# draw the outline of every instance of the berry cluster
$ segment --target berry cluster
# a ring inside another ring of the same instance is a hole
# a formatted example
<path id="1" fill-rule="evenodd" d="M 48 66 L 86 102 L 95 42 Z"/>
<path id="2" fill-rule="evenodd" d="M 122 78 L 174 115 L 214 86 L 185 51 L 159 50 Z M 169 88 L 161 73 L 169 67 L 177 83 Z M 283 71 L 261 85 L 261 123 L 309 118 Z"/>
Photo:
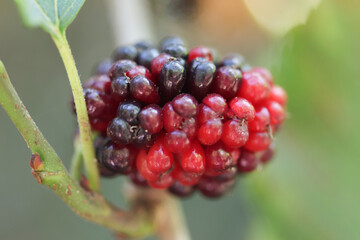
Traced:
<path id="1" fill-rule="evenodd" d="M 274 84 L 272 75 L 265 68 L 252 68 L 245 64 L 241 55 L 231 54 L 218 61 L 210 49 L 202 46 L 193 48 L 188 52 L 182 40 L 176 37 L 170 37 L 163 40 L 158 49 L 146 42 L 141 42 L 134 45 L 121 47 L 115 50 L 111 60 L 107 60 L 98 65 L 95 75 L 84 84 L 84 94 L 92 128 L 101 133 L 95 143 L 100 171 L 103 176 L 112 176 L 125 173 L 137 185 L 169 190 L 173 194 L 183 197 L 191 194 L 197 189 L 204 195 L 210 197 L 218 197 L 234 187 L 236 175 L 250 172 L 271 159 L 274 152 L 273 136 L 279 129 L 285 118 L 286 113 L 285 108 L 287 96 L 283 88 Z"/>

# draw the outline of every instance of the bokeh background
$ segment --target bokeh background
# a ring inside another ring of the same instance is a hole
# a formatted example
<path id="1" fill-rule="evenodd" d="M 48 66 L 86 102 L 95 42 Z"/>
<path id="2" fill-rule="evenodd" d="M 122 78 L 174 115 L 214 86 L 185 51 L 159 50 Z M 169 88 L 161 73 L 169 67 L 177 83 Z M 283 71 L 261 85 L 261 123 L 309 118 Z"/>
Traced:
<path id="1" fill-rule="evenodd" d="M 143 37 L 157 41 L 162 37 L 173 33 L 186 39 L 189 48 L 199 44 L 209 45 L 217 49 L 220 55 L 233 51 L 242 53 L 250 64 L 270 67 L 278 84 L 284 86 L 289 95 L 289 118 L 281 132 L 277 137 L 278 149 L 275 159 L 266 167 L 238 180 L 236 190 L 219 200 L 207 200 L 198 195 L 182 202 L 190 231 L 194 240 L 242 239 L 248 240 L 311 239 L 317 240 L 360 239 L 360 126 L 360 24 L 360 1 L 344 0 L 278 0 L 274 1 L 260 0 L 128 0 L 89 1 L 85 4 L 74 23 L 69 28 L 68 37 L 83 81 L 90 76 L 94 64 L 108 56 L 117 45 Z M 9 0 L 0 0 L 0 55 L 21 98 L 45 135 L 68 167 L 72 151 L 72 135 L 76 124 L 69 108 L 70 89 L 61 60 L 51 39 L 39 29 L 28 30 L 23 27 L 13 2 Z M 105 229 L 82 220 L 69 210 L 52 192 L 36 183 L 31 174 L 29 165 L 30 153 L 25 143 L 3 110 L 0 109 L 0 240 L 114 239 L 112 234 Z M 114 202 L 124 204 L 122 194 L 122 178 L 103 181 L 105 195 Z M 128 8 L 129 1 L 137 2 Z"/>

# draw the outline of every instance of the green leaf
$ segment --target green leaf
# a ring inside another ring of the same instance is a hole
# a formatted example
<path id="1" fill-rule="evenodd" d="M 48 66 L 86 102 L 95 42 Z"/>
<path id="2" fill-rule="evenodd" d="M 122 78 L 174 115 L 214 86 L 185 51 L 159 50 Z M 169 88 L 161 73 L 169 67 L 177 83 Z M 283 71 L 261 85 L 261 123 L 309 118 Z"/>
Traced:
<path id="1" fill-rule="evenodd" d="M 66 29 L 71 23 L 74 19 L 82 6 L 86 0 L 15 0 L 19 10 L 21 16 L 25 25 L 29 27 L 41 27 L 47 32 L 54 36 L 58 36 L 64 33 Z"/>

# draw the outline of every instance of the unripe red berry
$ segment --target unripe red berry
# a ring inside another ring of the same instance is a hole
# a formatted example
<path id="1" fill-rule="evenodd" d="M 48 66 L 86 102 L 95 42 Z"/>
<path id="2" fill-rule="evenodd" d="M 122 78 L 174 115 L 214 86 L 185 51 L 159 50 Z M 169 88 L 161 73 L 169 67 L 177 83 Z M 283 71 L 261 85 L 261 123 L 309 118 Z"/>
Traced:
<path id="1" fill-rule="evenodd" d="M 227 147 L 232 148 L 238 148 L 244 146 L 244 144 L 248 141 L 249 135 L 247 124 L 238 120 L 229 120 L 224 124 L 223 129 L 223 134 L 221 139 L 222 141 Z"/>
<path id="2" fill-rule="evenodd" d="M 148 168 L 147 159 L 147 154 L 145 150 L 140 150 L 138 154 L 136 159 L 136 163 L 137 169 L 141 175 L 142 176 L 149 181 L 155 181 L 159 178 L 160 174 L 156 173 L 155 173 Z"/>
<path id="3" fill-rule="evenodd" d="M 286 117 L 284 108 L 278 103 L 273 101 L 270 101 L 266 103 L 266 107 L 268 110 L 270 114 L 271 124 L 274 125 L 280 125 L 285 120 L 285 116 Z"/>
<path id="4" fill-rule="evenodd" d="M 262 132 L 267 130 L 270 124 L 270 114 L 267 108 L 265 107 L 258 107 L 256 110 L 255 115 L 255 119 L 248 123 L 249 131 L 259 132 Z"/>
<path id="5" fill-rule="evenodd" d="M 163 66 L 166 62 L 170 60 L 171 56 L 167 54 L 163 53 L 161 54 L 152 60 L 151 65 L 151 72 L 156 83 L 158 82 L 161 70 Z"/>
<path id="6" fill-rule="evenodd" d="M 268 148 L 271 142 L 271 140 L 270 136 L 268 132 L 250 132 L 248 142 L 247 140 L 246 144 L 243 146 L 247 149 L 254 152 L 260 151 L 264 150 Z"/>
<path id="7" fill-rule="evenodd" d="M 170 170 L 173 165 L 173 157 L 172 153 L 168 150 L 163 141 L 163 137 L 159 137 L 154 144 L 150 149 L 148 153 L 147 159 L 147 163 L 149 168 L 152 172 L 160 174 Z"/>
<path id="8" fill-rule="evenodd" d="M 126 76 L 132 79 L 137 76 L 140 76 L 138 75 L 144 76 L 151 81 L 156 85 L 156 83 L 153 79 L 153 77 L 149 70 L 146 67 L 142 66 L 136 66 L 130 69 L 130 70 L 126 72 Z"/>
<path id="9" fill-rule="evenodd" d="M 270 92 L 269 101 L 274 101 L 278 103 L 284 107 L 286 105 L 287 101 L 287 94 L 285 90 L 281 87 L 277 85 L 275 85 L 271 88 Z"/>
<path id="10" fill-rule="evenodd" d="M 254 107 L 249 101 L 244 98 L 241 98 L 237 97 L 232 100 L 231 100 L 230 104 L 229 104 L 232 111 L 236 114 L 237 118 L 241 119 L 245 119 L 246 121 L 251 122 L 255 117 L 255 111 Z"/>
<path id="11" fill-rule="evenodd" d="M 259 73 L 253 72 L 245 72 L 243 76 L 243 78 L 240 90 L 238 94 L 239 97 L 242 97 L 246 99 L 256 106 L 258 104 L 265 101 L 269 96 L 270 92 L 270 85 Z"/>
<path id="12" fill-rule="evenodd" d="M 193 141 L 190 149 L 182 154 L 181 162 L 181 166 L 183 170 L 189 173 L 198 174 L 202 174 L 205 170 L 205 156 L 204 151 L 200 144 L 195 141 Z"/>
<path id="13" fill-rule="evenodd" d="M 189 63 L 195 59 L 196 58 L 204 58 L 209 61 L 213 61 L 213 58 L 211 50 L 203 46 L 197 46 L 199 47 L 195 47 L 189 51 L 188 56 L 188 61 Z"/>
<path id="14" fill-rule="evenodd" d="M 200 143 L 204 145 L 212 145 L 219 141 L 221 138 L 223 131 L 223 125 L 221 119 L 212 119 L 203 124 L 200 128 L 197 137 Z"/>
<path id="15" fill-rule="evenodd" d="M 209 107 L 203 104 L 201 104 L 200 103 L 198 112 L 197 116 L 197 119 L 199 124 L 202 125 L 208 121 L 211 120 L 218 118 L 218 114 Z"/>
<path id="16" fill-rule="evenodd" d="M 269 70 L 268 70 L 264 68 L 258 67 L 256 67 L 251 69 L 251 72 L 259 73 L 270 85 L 271 86 L 273 85 L 274 81 L 273 77 Z"/>

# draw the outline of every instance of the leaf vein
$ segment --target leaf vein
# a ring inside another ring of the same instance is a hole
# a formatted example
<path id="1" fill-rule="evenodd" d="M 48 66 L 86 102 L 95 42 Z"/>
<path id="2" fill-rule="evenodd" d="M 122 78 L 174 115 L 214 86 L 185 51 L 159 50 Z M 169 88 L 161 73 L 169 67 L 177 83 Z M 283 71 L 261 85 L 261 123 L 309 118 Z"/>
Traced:
<path id="1" fill-rule="evenodd" d="M 59 27 L 60 23 L 60 21 L 58 11 L 58 0 L 54 0 L 54 6 L 55 14 L 56 22 L 56 26 Z"/>
<path id="2" fill-rule="evenodd" d="M 69 11 L 69 9 L 70 11 L 72 7 L 73 9 L 75 2 L 76 4 L 76 1 L 72 1 L 71 5 L 66 9 L 62 15 L 64 17 L 66 17 L 66 15 Z"/>
<path id="3" fill-rule="evenodd" d="M 47 20 L 48 22 L 53 23 L 49 16 L 47 14 L 44 8 L 39 4 L 37 0 L 34 0 L 34 2 L 39 9 L 43 15 Z"/>

